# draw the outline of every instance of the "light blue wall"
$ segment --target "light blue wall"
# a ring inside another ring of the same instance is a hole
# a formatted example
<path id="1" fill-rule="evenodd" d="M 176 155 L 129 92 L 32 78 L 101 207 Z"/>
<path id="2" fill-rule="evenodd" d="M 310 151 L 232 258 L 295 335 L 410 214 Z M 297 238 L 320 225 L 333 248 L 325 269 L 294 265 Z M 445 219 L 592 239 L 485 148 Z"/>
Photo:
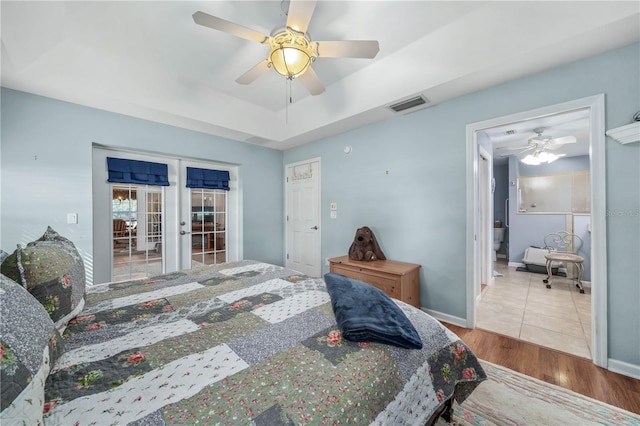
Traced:
<path id="1" fill-rule="evenodd" d="M 283 264 L 283 183 L 282 152 L 157 123 L 3 88 L 1 94 L 1 248 L 11 253 L 18 243 L 25 244 L 42 235 L 48 224 L 74 242 L 85 259 L 89 275 L 94 261 L 93 257 L 92 214 L 92 143 L 132 150 L 141 150 L 173 156 L 217 161 L 238 164 L 242 185 L 241 194 L 243 206 L 244 258 Z M 68 225 L 66 221 L 68 212 L 78 213 L 78 225 Z"/>
<path id="2" fill-rule="evenodd" d="M 290 150 L 285 153 L 285 164 L 315 157 L 322 158 L 322 236 L 323 258 L 344 255 L 357 227 L 367 225 L 373 228 L 387 257 L 421 264 L 421 306 L 461 318 L 466 318 L 466 209 L 466 177 L 465 128 L 468 124 L 603 93 L 606 97 L 606 129 L 628 124 L 640 105 L 640 44 L 630 46 L 513 81 L 409 114 Z M 612 211 L 607 220 L 608 244 L 608 317 L 609 354 L 611 358 L 640 366 L 640 283 L 640 220 L 637 215 L 640 205 L 640 144 L 621 145 L 614 141 L 606 140 L 607 207 Z M 338 202 L 338 219 L 329 219 L 329 202 Z M 353 153 L 347 156 L 342 151 L 344 145 L 353 146 Z"/>

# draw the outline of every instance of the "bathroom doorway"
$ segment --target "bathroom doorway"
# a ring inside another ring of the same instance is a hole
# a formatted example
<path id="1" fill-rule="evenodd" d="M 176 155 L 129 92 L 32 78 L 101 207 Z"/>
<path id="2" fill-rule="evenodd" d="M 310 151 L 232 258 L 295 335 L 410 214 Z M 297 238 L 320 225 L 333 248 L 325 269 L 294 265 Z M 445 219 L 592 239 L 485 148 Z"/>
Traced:
<path id="1" fill-rule="evenodd" d="M 486 242 L 484 229 L 491 224 L 489 217 L 482 218 L 482 225 L 477 216 L 483 202 L 480 186 L 480 172 L 481 160 L 478 147 L 483 145 L 486 149 L 486 140 L 492 128 L 546 119 L 564 113 L 585 109 L 588 113 L 588 158 L 591 174 L 591 186 L 590 195 L 592 206 L 589 216 L 591 244 L 591 257 L 600 260 L 591 264 L 592 300 L 590 311 L 591 326 L 590 330 L 591 358 L 598 366 L 606 366 L 607 358 L 606 288 L 606 254 L 605 205 L 604 118 L 604 95 L 595 96 L 472 124 L 467 126 L 467 153 L 468 203 L 475 208 L 469 210 L 467 223 L 470 230 L 467 242 L 468 258 L 473 259 L 473 264 L 467 274 L 467 327 L 474 329 L 477 325 L 476 303 L 483 269 L 483 260 L 487 255 L 487 247 L 492 247 L 494 241 Z M 519 207 L 510 199 L 511 210 Z M 512 176 L 509 176 L 509 185 L 518 184 L 513 182 Z M 493 161 L 497 159 L 494 150 Z"/>

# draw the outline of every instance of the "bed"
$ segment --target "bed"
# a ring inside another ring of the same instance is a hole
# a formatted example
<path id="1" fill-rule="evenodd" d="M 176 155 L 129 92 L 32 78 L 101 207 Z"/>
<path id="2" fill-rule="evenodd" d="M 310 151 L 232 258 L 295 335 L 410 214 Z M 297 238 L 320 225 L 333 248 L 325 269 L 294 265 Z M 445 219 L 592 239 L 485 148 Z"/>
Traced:
<path id="1" fill-rule="evenodd" d="M 439 414 L 446 414 L 453 399 L 461 403 L 486 376 L 476 357 L 458 337 L 426 313 L 404 303 L 392 300 L 414 327 L 422 342 L 421 349 L 408 349 L 391 344 L 347 341 L 339 328 L 325 280 L 309 278 L 285 267 L 247 260 L 172 273 L 148 279 L 99 285 L 86 289 L 83 311 L 68 323 L 54 353 L 50 349 L 47 356 L 54 360 L 44 380 L 43 413 L 44 425 L 89 425 L 120 424 L 143 425 L 185 424 L 253 424 L 257 425 L 320 424 L 431 424 Z M 3 422 L 10 418 L 4 410 Z"/>

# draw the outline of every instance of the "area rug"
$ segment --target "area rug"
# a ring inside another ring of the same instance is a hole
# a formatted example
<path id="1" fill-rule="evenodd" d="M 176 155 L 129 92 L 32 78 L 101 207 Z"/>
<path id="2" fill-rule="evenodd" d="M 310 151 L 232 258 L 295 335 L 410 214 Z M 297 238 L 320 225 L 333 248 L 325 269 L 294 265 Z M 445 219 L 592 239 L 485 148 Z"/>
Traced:
<path id="1" fill-rule="evenodd" d="M 529 270 L 525 267 L 518 266 L 515 271 L 535 273 L 545 275 L 548 273 L 545 271 L 539 271 L 541 272 Z M 567 276 L 565 272 L 559 271 L 555 273 L 553 273 L 554 276 L 565 277 Z"/>
<path id="2" fill-rule="evenodd" d="M 456 426 L 487 425 L 517 425 L 521 426 L 536 425 L 552 426 L 557 425 L 571 425 L 582 426 L 595 425 L 640 426 L 640 415 L 635 414 L 554 385 L 536 379 L 488 362 L 481 361 L 489 379 L 478 386 L 468 399 L 460 405 L 454 402 L 454 414 L 450 425 Z M 448 425 L 442 418 L 435 425 L 440 426 Z"/>

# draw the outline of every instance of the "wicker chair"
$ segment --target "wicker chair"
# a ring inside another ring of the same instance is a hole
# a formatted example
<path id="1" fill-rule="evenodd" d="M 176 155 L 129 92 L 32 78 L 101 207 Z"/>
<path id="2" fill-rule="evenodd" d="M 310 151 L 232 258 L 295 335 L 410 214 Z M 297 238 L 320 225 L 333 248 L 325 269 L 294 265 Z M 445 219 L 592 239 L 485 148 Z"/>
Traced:
<path id="1" fill-rule="evenodd" d="M 127 243 L 124 239 L 127 235 L 128 228 L 125 220 L 121 219 L 113 219 L 113 229 L 114 247 L 118 242 Z"/>

